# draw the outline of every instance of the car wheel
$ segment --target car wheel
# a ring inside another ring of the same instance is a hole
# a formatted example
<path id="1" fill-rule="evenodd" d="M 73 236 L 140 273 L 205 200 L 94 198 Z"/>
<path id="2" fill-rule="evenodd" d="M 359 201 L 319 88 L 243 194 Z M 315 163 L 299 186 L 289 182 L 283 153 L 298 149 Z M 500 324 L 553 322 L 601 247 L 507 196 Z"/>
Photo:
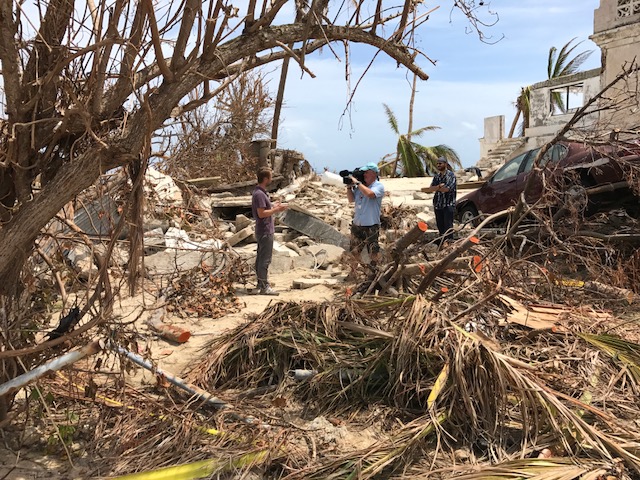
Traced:
<path id="1" fill-rule="evenodd" d="M 475 226 L 479 224 L 478 212 L 473 204 L 468 204 L 463 206 L 460 210 L 459 217 L 459 222 L 463 224 L 471 224 Z"/>
<path id="2" fill-rule="evenodd" d="M 564 193 L 564 205 L 569 207 L 569 205 L 580 213 L 586 212 L 589 203 L 589 199 L 586 190 L 583 185 L 574 184 L 569 187 Z"/>

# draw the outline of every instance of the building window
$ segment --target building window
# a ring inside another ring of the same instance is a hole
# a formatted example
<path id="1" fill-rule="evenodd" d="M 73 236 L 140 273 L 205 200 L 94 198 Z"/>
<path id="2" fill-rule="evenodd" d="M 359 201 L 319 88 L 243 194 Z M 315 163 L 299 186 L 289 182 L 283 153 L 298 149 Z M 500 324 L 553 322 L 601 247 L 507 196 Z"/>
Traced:
<path id="1" fill-rule="evenodd" d="M 628 17 L 633 15 L 640 14 L 640 0 L 618 0 L 617 5 L 617 18 L 621 18 Z"/>
<path id="2" fill-rule="evenodd" d="M 561 115 L 574 112 L 584 104 L 583 84 L 581 83 L 551 89 L 550 96 L 551 111 L 552 115 Z"/>

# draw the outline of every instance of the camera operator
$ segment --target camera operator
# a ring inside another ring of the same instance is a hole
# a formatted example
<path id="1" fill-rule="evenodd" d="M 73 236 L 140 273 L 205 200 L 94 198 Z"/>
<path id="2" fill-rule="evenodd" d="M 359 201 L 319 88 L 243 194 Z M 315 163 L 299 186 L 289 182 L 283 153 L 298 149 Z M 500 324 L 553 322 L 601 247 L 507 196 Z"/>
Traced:
<path id="1" fill-rule="evenodd" d="M 355 202 L 354 216 L 351 229 L 350 253 L 359 261 L 361 261 L 360 254 L 366 245 L 371 261 L 371 268 L 375 271 L 379 257 L 380 247 L 378 241 L 379 237 L 381 204 L 384 193 L 384 187 L 378 178 L 379 169 L 375 163 L 369 163 L 359 169 L 363 176 L 362 182 L 350 175 L 351 184 L 347 186 L 347 198 L 350 203 Z M 352 274 L 355 269 L 352 265 Z"/>

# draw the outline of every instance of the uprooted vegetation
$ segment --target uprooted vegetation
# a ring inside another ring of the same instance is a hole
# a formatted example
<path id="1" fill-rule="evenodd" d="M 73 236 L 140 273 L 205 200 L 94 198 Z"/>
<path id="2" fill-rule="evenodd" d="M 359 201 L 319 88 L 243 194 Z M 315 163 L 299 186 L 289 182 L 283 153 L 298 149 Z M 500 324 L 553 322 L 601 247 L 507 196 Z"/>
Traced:
<path id="1" fill-rule="evenodd" d="M 386 262 L 377 274 L 339 288 L 333 302 L 276 302 L 243 324 L 212 339 L 189 368 L 186 381 L 216 396 L 215 403 L 183 394 L 159 374 L 155 387 L 130 386 L 131 362 L 112 350 L 69 371 L 41 379 L 26 400 L 19 397 L 13 425 L 41 436 L 28 441 L 79 465 L 85 478 L 147 471 L 175 465 L 188 465 L 202 475 L 237 476 L 242 471 L 265 478 L 486 478 L 494 474 L 514 478 L 564 478 L 623 479 L 640 478 L 640 428 L 637 422 L 640 373 L 640 318 L 637 308 L 639 265 L 636 241 L 639 221 L 620 209 L 585 218 L 576 209 L 554 219 L 547 208 L 532 207 L 529 220 L 515 228 L 460 230 L 457 242 L 438 251 L 427 234 L 400 236 L 386 245 Z M 213 318 L 225 302 L 232 302 L 245 267 L 232 250 L 219 249 L 212 265 L 197 264 L 184 275 L 152 276 L 146 286 L 168 302 L 163 305 L 177 316 L 197 315 L 204 309 Z M 115 318 L 104 326 L 112 342 L 148 358 L 133 322 Z M 386 207 L 391 224 L 401 229 L 411 211 Z M 9 436 L 9 447 L 19 448 L 20 436 Z"/>

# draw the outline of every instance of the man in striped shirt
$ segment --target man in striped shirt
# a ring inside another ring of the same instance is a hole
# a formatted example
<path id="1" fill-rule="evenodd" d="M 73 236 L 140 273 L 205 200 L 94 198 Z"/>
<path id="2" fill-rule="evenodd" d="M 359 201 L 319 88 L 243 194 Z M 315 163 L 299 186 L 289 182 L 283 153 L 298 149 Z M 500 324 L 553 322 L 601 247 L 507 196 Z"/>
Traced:
<path id="1" fill-rule="evenodd" d="M 429 193 L 434 192 L 433 202 L 437 226 L 441 236 L 440 245 L 445 241 L 453 241 L 453 225 L 455 212 L 457 180 L 446 159 L 442 157 L 437 159 L 436 166 L 437 172 L 432 181 L 431 186 L 423 190 Z"/>

